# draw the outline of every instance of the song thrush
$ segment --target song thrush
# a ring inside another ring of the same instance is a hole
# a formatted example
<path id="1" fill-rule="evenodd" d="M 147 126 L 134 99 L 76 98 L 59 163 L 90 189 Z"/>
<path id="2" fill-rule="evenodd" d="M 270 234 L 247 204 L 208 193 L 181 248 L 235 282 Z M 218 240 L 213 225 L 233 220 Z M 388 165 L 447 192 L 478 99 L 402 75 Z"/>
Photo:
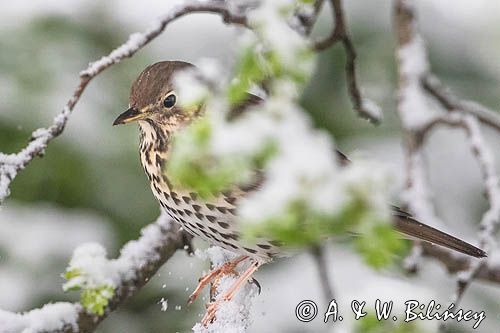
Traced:
<path id="1" fill-rule="evenodd" d="M 199 105 L 196 112 L 186 112 L 179 106 L 173 84 L 173 76 L 180 71 L 194 66 L 188 63 L 179 61 L 165 61 L 151 65 L 143 71 L 132 85 L 129 102 L 129 109 L 123 113 L 114 121 L 114 125 L 138 121 L 140 133 L 140 160 L 150 183 L 153 194 L 167 213 L 187 231 L 227 250 L 233 251 L 240 255 L 237 259 L 212 272 L 200 279 L 200 283 L 190 298 L 192 302 L 204 286 L 217 276 L 231 271 L 242 261 L 249 259 L 251 264 L 234 285 L 222 298 L 226 300 L 230 299 L 242 284 L 248 280 L 261 264 L 269 261 L 280 252 L 279 244 L 270 240 L 262 240 L 253 244 L 245 244 L 240 240 L 237 211 L 238 201 L 248 193 L 249 189 L 243 189 L 235 186 L 233 190 L 221 194 L 210 200 L 203 200 L 196 193 L 174 187 L 164 173 L 171 151 L 172 135 L 181 130 L 203 111 L 203 106 Z M 395 228 L 408 235 L 428 242 L 436 244 L 476 257 L 484 257 L 485 252 L 461 240 L 415 220 L 407 213 L 394 206 L 393 211 Z M 248 93 L 247 100 L 234 109 L 235 113 L 243 112 L 246 106 L 258 104 L 262 99 Z M 216 304 L 209 308 L 204 319 L 205 325 L 215 316 Z M 349 161 L 342 153 L 338 152 L 339 164 L 347 164 Z"/>

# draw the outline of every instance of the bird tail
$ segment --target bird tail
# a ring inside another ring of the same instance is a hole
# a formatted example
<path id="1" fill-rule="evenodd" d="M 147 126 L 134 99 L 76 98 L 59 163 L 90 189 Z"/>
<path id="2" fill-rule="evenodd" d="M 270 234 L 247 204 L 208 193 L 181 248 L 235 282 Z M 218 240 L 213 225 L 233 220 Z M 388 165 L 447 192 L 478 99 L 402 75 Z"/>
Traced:
<path id="1" fill-rule="evenodd" d="M 393 214 L 394 218 L 395 229 L 409 236 L 434 244 L 448 248 L 473 257 L 480 258 L 488 256 L 484 251 L 468 243 L 448 234 L 437 229 L 422 223 L 414 219 L 411 215 L 396 207 L 394 208 Z"/>

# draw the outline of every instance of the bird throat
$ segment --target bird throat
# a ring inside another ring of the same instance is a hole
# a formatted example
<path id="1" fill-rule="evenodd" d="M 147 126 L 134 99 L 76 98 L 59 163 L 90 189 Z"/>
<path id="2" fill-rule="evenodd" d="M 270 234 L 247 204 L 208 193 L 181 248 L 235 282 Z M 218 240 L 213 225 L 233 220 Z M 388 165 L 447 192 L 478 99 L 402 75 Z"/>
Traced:
<path id="1" fill-rule="evenodd" d="M 140 159 L 144 170 L 151 184 L 152 189 L 155 195 L 165 190 L 170 191 L 172 187 L 164 174 L 164 169 L 169 153 L 171 146 L 171 136 L 169 130 L 155 123 L 151 120 L 147 119 L 139 122 L 140 136 Z"/>

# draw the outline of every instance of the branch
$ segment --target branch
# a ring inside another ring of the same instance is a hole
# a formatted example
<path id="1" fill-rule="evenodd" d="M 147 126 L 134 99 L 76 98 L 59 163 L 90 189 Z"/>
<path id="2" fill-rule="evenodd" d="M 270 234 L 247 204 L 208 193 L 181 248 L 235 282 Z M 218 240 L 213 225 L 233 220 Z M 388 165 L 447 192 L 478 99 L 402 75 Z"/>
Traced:
<path id="1" fill-rule="evenodd" d="M 490 207 L 488 211 L 483 214 L 479 235 L 480 247 L 484 248 L 488 253 L 494 245 L 493 235 L 498 229 L 500 222 L 500 189 L 499 180 L 495 169 L 493 156 L 490 149 L 486 145 L 482 136 L 479 125 L 478 120 L 470 115 L 464 116 L 464 123 L 471 149 L 476 158 L 482 175 L 488 201 Z M 465 291 L 477 274 L 485 264 L 485 260 L 481 261 L 477 260 L 472 263 L 470 268 L 462 274 L 458 275 L 457 288 L 454 303 L 458 303 L 461 299 Z"/>
<path id="2" fill-rule="evenodd" d="M 500 115 L 496 112 L 476 102 L 471 101 L 461 100 L 457 97 L 435 76 L 429 73 L 423 77 L 422 84 L 425 90 L 440 103 L 440 105 L 448 111 L 460 110 L 462 112 L 467 113 L 475 117 L 484 124 L 489 126 L 498 131 L 500 131 Z"/>
<path id="3" fill-rule="evenodd" d="M 500 132 L 500 117 L 494 112 L 476 103 L 461 100 L 451 94 L 429 70 L 424 44 L 415 27 L 415 11 L 408 1 L 398 0 L 395 6 L 395 20 L 398 39 L 399 83 L 400 96 L 398 106 L 398 110 L 407 139 L 406 144 L 407 155 L 409 160 L 417 158 L 421 153 L 421 148 L 430 131 L 438 125 L 446 125 L 460 127 L 465 130 L 469 145 L 478 164 L 481 172 L 490 208 L 483 215 L 479 235 L 479 246 L 488 251 L 493 247 L 493 236 L 500 225 L 500 182 L 494 164 L 494 159 L 490 149 L 486 144 L 481 134 L 480 121 Z M 475 277 L 492 281 L 499 282 L 499 275 L 500 267 L 494 264 L 488 265 L 487 261 L 453 256 L 447 249 L 437 249 L 424 243 L 422 251 L 424 255 L 434 257 L 440 261 L 447 267 L 449 272 L 457 273 L 457 286 L 452 301 L 456 306 L 460 301 L 466 290 Z M 421 176 L 424 172 L 421 164 L 416 167 L 417 172 L 411 172 L 416 169 L 414 164 L 409 163 L 408 172 L 408 186 L 413 188 L 415 181 L 420 182 L 420 188 L 417 194 L 412 197 L 412 201 L 422 199 L 417 195 L 427 188 Z M 437 115 L 426 112 L 425 93 L 429 94 L 448 112 L 443 115 Z M 410 201 L 410 205 L 415 212 L 417 216 L 422 215 L 419 207 Z"/>
<path id="4" fill-rule="evenodd" d="M 78 303 L 58 303 L 46 305 L 40 309 L 36 309 L 22 314 L 11 313 L 0 310 L 0 321 L 3 327 L 15 327 L 16 331 L 27 331 L 35 333 L 82 333 L 93 332 L 101 321 L 102 321 L 128 299 L 134 295 L 154 276 L 157 271 L 178 249 L 182 249 L 189 244 L 185 233 L 181 231 L 177 223 L 173 221 L 164 213 L 155 222 L 141 230 L 141 237 L 137 240 L 128 242 L 121 250 L 120 257 L 115 260 L 121 264 L 123 275 L 119 285 L 115 288 L 115 293 L 105 310 L 103 315 L 90 314 Z"/>
<path id="5" fill-rule="evenodd" d="M 129 36 L 128 41 L 114 50 L 110 54 L 91 64 L 84 70 L 80 72 L 80 80 L 72 95 L 59 115 L 55 117 L 52 126 L 35 130 L 32 134 L 29 144 L 19 152 L 14 154 L 8 154 L 0 153 L 0 206 L 10 193 L 9 186 L 16 176 L 22 170 L 36 157 L 41 157 L 50 142 L 62 133 L 72 112 L 90 81 L 106 69 L 124 59 L 132 56 L 164 31 L 167 25 L 173 21 L 187 14 L 204 12 L 217 14 L 221 16 L 224 22 L 245 26 L 247 22 L 244 15 L 233 13 L 225 3 L 217 0 L 209 1 L 189 1 L 174 8 L 155 22 L 144 33 L 135 33 Z"/>
<path id="6" fill-rule="evenodd" d="M 358 85 L 356 71 L 356 59 L 357 55 L 346 25 L 344 12 L 341 0 L 330 0 L 331 3 L 332 13 L 334 17 L 334 27 L 330 35 L 324 39 L 314 43 L 314 50 L 321 51 L 327 49 L 341 40 L 346 56 L 345 71 L 348 91 L 353 107 L 360 117 L 364 118 L 375 124 L 379 124 L 382 117 L 382 114 L 379 108 L 371 101 L 363 99 Z"/>
<path id="7" fill-rule="evenodd" d="M 302 31 L 303 35 L 308 36 L 310 35 L 317 20 L 319 14 L 323 6 L 324 2 L 324 0 L 316 0 L 314 3 L 312 12 L 308 13 L 302 13 L 298 11 L 295 15 L 297 19 L 302 27 Z"/>
<path id="8" fill-rule="evenodd" d="M 471 262 L 467 256 L 456 254 L 446 249 L 427 243 L 422 243 L 422 255 L 425 257 L 437 260 L 445 267 L 450 274 L 454 274 L 469 270 L 471 267 Z M 500 266 L 496 265 L 481 265 L 480 269 L 475 273 L 475 278 L 485 281 L 496 283 L 500 283 Z"/>
<path id="9" fill-rule="evenodd" d="M 433 224 L 440 224 L 428 199 L 432 196 L 428 193 L 428 187 L 421 148 L 423 141 L 423 136 L 419 134 L 423 127 L 436 119 L 433 115 L 426 114 L 427 107 L 424 92 L 420 85 L 421 77 L 428 72 L 428 62 L 423 42 L 417 32 L 413 22 L 413 15 L 405 1 L 395 1 L 395 27 L 397 35 L 398 89 L 398 98 L 397 111 L 402 124 L 404 136 L 404 144 L 406 159 L 406 168 L 407 172 L 406 179 L 405 201 L 417 219 Z"/>
<path id="10" fill-rule="evenodd" d="M 325 297 L 326 304 L 328 304 L 335 298 L 333 288 L 331 285 L 330 280 L 328 269 L 328 262 L 326 257 L 325 249 L 321 245 L 317 245 L 312 247 L 310 252 L 316 264 L 321 286 L 323 291 L 324 299 Z"/>

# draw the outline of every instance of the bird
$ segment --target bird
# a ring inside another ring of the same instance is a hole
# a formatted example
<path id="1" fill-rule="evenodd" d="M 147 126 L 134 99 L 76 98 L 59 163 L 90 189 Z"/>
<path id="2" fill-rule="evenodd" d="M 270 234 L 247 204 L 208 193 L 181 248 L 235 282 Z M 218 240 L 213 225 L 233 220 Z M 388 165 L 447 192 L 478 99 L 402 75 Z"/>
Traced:
<path id="1" fill-rule="evenodd" d="M 161 61 L 146 67 L 132 84 L 129 99 L 129 108 L 115 119 L 113 125 L 120 125 L 138 121 L 140 136 L 139 154 L 142 166 L 147 177 L 153 194 L 163 209 L 189 233 L 237 254 L 235 259 L 212 271 L 201 278 L 198 285 L 189 298 L 189 303 L 193 302 L 205 286 L 224 274 L 234 273 L 236 266 L 245 261 L 249 261 L 250 265 L 239 276 L 232 287 L 217 300 L 208 305 L 206 314 L 202 321 L 205 326 L 214 319 L 220 300 L 230 300 L 244 283 L 250 280 L 254 272 L 262 265 L 270 261 L 282 252 L 282 244 L 271 239 L 259 239 L 252 244 L 243 241 L 239 232 L 238 203 L 253 191 L 258 190 L 258 185 L 246 187 L 235 186 L 230 190 L 220 193 L 208 199 L 193 191 L 173 185 L 165 171 L 172 152 L 172 137 L 204 114 L 204 104 L 197 105 L 194 111 L 183 110 L 174 86 L 174 78 L 177 73 L 186 70 L 197 70 L 194 65 L 181 61 Z M 457 251 L 473 257 L 481 258 L 487 256 L 484 251 L 464 241 L 414 219 L 410 214 L 396 206 L 392 206 L 393 220 L 395 229 L 408 236 Z M 261 98 L 248 93 L 245 100 L 233 108 L 232 113 L 236 116 L 244 112 L 250 106 L 255 106 L 262 102 Z M 336 155 L 340 165 L 348 165 L 351 161 L 342 153 L 336 150 Z"/>

